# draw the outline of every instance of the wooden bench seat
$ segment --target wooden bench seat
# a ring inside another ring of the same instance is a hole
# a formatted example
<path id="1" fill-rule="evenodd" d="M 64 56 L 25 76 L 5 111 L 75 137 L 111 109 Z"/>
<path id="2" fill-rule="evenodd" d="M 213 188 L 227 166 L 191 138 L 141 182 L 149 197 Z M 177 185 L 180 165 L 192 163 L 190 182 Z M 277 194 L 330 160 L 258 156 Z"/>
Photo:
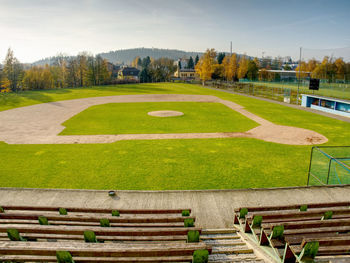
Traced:
<path id="1" fill-rule="evenodd" d="M 110 242 L 167 242 L 171 241 L 178 242 L 180 241 L 185 242 L 187 239 L 187 235 L 153 236 L 117 236 L 119 235 L 113 236 L 106 236 L 96 235 L 97 240 L 101 241 Z M 21 233 L 21 237 L 28 239 L 38 239 L 38 241 L 47 240 L 47 239 L 51 240 L 68 241 L 79 241 L 83 242 L 84 240 L 83 235 L 77 235 L 55 234 L 29 233 Z M 9 240 L 7 233 L 0 233 L 0 240 L 5 241 Z"/>
<path id="2" fill-rule="evenodd" d="M 133 228 L 142 227 L 184 227 L 184 223 L 182 222 L 176 223 L 178 222 L 174 223 L 110 223 L 111 227 L 135 227 Z M 57 221 L 49 221 L 49 225 L 74 226 L 90 226 L 94 227 L 100 226 L 100 222 L 87 222 Z M 28 224 L 37 225 L 39 224 L 38 220 L 0 220 L 0 224 Z"/>
<path id="3" fill-rule="evenodd" d="M 304 217 L 317 216 L 321 217 L 325 214 L 324 213 L 331 210 L 332 211 L 334 215 L 350 215 L 350 208 L 348 207 L 339 207 L 335 208 L 327 208 L 317 209 L 305 211 L 285 211 L 279 212 L 281 211 L 262 212 L 258 212 L 250 213 L 246 216 L 247 220 L 252 220 L 255 215 L 259 215 L 263 217 L 264 220 L 271 219 L 284 219 L 293 218 Z"/>
<path id="4" fill-rule="evenodd" d="M 183 210 L 189 210 L 190 214 L 191 213 L 191 209 L 117 209 L 120 213 L 121 214 L 181 214 Z M 9 210 L 24 211 L 45 211 L 58 212 L 59 208 L 63 207 L 64 206 L 58 207 L 60 206 L 15 206 L 3 205 L 2 207 L 5 211 L 5 212 Z M 92 208 L 72 207 L 64 207 L 68 212 L 81 213 L 93 213 L 110 214 L 113 209 L 97 208 Z"/>
<path id="5" fill-rule="evenodd" d="M 318 250 L 317 256 L 334 255 L 341 255 L 350 254 L 350 245 L 345 245 L 347 246 L 320 246 Z M 297 255 L 300 254 L 303 248 L 302 248 L 298 245 L 294 246 L 290 246 L 291 250 Z"/>
<path id="6" fill-rule="evenodd" d="M 103 263 L 111 263 L 109 262 L 118 263 L 142 262 L 149 263 L 175 262 L 192 262 L 192 256 L 168 256 L 164 257 L 80 257 L 74 258 L 74 261 L 78 263 L 88 263 L 92 262 Z M 11 255 L 5 256 L 0 256 L 0 261 L 9 262 L 57 262 L 57 258 L 54 256 L 45 256 Z"/>
<path id="7" fill-rule="evenodd" d="M 341 226 L 350 226 L 350 218 L 346 219 L 340 219 L 320 220 L 301 221 L 295 222 L 284 222 L 283 225 L 285 230 L 289 229 L 293 229 L 314 228 L 320 227 Z M 261 226 L 265 229 L 271 229 L 275 226 L 280 225 L 282 224 L 278 222 L 279 223 L 261 223 L 263 224 Z"/>
<path id="8" fill-rule="evenodd" d="M 350 206 L 350 202 L 335 202 L 333 203 L 314 203 L 296 204 L 292 205 L 276 206 L 270 206 L 250 207 L 243 207 L 246 208 L 251 212 L 266 211 L 290 210 L 299 210 L 300 206 L 303 205 L 307 205 L 308 209 L 332 207 L 341 207 L 341 206 L 345 207 L 349 207 Z M 234 212 L 239 213 L 240 209 L 244 208 L 242 207 L 234 209 Z"/>
<path id="9" fill-rule="evenodd" d="M 7 229 L 17 229 L 21 233 L 31 233 L 54 234 L 77 235 L 83 235 L 84 231 L 89 230 L 94 231 L 96 235 L 105 236 L 157 236 L 180 235 L 187 235 L 189 230 L 195 230 L 201 232 L 201 228 L 191 227 L 162 228 L 137 228 L 115 227 L 95 227 L 73 226 L 63 226 L 41 225 L 10 224 L 0 224 L 0 232 L 7 232 Z"/>
<path id="10" fill-rule="evenodd" d="M 107 218 L 112 223 L 158 223 L 183 222 L 187 218 L 191 218 L 195 221 L 195 217 L 191 216 L 185 217 L 178 215 L 172 215 L 172 216 L 160 214 L 161 215 L 142 215 L 144 216 L 136 215 L 130 215 L 112 216 L 110 212 L 108 215 L 58 215 L 58 212 L 54 214 L 36 213 L 33 212 L 29 214 L 21 214 L 16 211 L 18 213 L 0 213 L 0 225 L 3 220 L 37 220 L 39 216 L 44 216 L 50 221 L 60 221 L 83 222 L 99 222 L 101 218 Z"/>
<path id="11" fill-rule="evenodd" d="M 350 235 L 345 235 L 347 236 L 332 236 L 328 237 L 312 238 L 303 238 L 302 242 L 301 243 L 301 247 L 304 247 L 308 242 L 312 242 L 316 241 L 320 243 L 318 244 L 321 246 L 339 246 L 350 245 Z"/>
<path id="12" fill-rule="evenodd" d="M 207 246 L 204 242 L 194 243 L 173 243 L 151 244 L 126 244 L 112 243 L 108 244 L 90 243 L 80 243 L 77 246 L 76 243 L 58 242 L 6 242 L 0 241 L 0 250 L 1 260 L 7 260 L 6 256 L 55 256 L 57 251 L 66 251 L 70 252 L 74 260 L 78 262 L 80 257 L 105 258 L 103 257 L 114 258 L 125 258 L 125 262 L 129 262 L 138 257 L 144 257 L 148 258 L 155 257 L 177 257 L 188 256 L 187 261 L 194 251 L 205 249 L 211 252 L 211 248 Z M 155 260 L 154 262 L 160 262 Z"/>
<path id="13" fill-rule="evenodd" d="M 295 245 L 299 244 L 300 245 L 303 241 L 305 239 L 318 239 L 332 237 L 350 237 L 350 234 L 334 234 L 334 232 L 330 232 L 332 233 L 315 233 L 311 234 L 295 235 L 289 235 L 285 237 L 285 243 L 287 243 L 291 245 Z"/>

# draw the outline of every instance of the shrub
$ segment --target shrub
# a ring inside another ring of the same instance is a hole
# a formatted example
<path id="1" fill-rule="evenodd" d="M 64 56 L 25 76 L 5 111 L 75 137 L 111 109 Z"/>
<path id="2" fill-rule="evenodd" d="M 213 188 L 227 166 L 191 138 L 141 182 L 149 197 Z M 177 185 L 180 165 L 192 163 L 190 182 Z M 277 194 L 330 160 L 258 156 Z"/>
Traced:
<path id="1" fill-rule="evenodd" d="M 40 225 L 49 225 L 48 220 L 47 218 L 43 216 L 39 216 L 38 219 Z"/>
<path id="2" fill-rule="evenodd" d="M 248 210 L 247 208 L 241 208 L 239 212 L 240 213 L 239 217 L 240 219 L 245 218 L 246 214 L 247 216 Z"/>
<path id="3" fill-rule="evenodd" d="M 0 206 L 0 213 L 4 213 L 4 211 L 3 207 Z"/>
<path id="4" fill-rule="evenodd" d="M 74 261 L 71 255 L 68 251 L 56 251 L 56 255 L 57 261 L 59 263 L 74 263 Z"/>
<path id="5" fill-rule="evenodd" d="M 309 242 L 305 245 L 302 257 L 314 259 L 318 252 L 319 246 L 319 242 L 317 241 L 313 242 Z"/>
<path id="6" fill-rule="evenodd" d="M 62 215 L 67 215 L 68 214 L 66 209 L 64 208 L 59 208 L 59 214 Z"/>
<path id="7" fill-rule="evenodd" d="M 258 215 L 256 216 L 254 216 L 253 221 L 252 223 L 253 227 L 260 227 L 263 219 L 262 216 Z"/>
<path id="8" fill-rule="evenodd" d="M 109 219 L 105 218 L 101 219 L 100 220 L 100 226 L 103 227 L 110 227 L 110 223 Z"/>
<path id="9" fill-rule="evenodd" d="M 300 207 L 300 211 L 307 211 L 308 207 L 307 205 L 301 205 Z"/>
<path id="10" fill-rule="evenodd" d="M 208 250 L 195 250 L 193 254 L 193 261 L 191 262 L 196 263 L 206 263 L 208 262 L 209 254 Z"/>
<path id="11" fill-rule="evenodd" d="M 332 219 L 333 213 L 332 211 L 328 211 L 324 213 L 323 218 L 325 220 Z"/>
<path id="12" fill-rule="evenodd" d="M 192 218 L 186 218 L 184 221 L 184 226 L 187 227 L 194 227 L 194 219 Z"/>
<path id="13" fill-rule="evenodd" d="M 199 231 L 195 230 L 190 230 L 189 232 L 188 230 L 187 241 L 188 243 L 197 242 L 199 242 Z"/>
<path id="14" fill-rule="evenodd" d="M 188 210 L 183 210 L 182 212 L 182 216 L 190 216 L 190 211 Z"/>
<path id="15" fill-rule="evenodd" d="M 273 229 L 272 238 L 279 239 L 283 239 L 284 235 L 283 232 L 284 234 L 284 226 L 282 225 L 278 226 L 273 227 Z"/>
<path id="16" fill-rule="evenodd" d="M 16 229 L 8 229 L 7 232 L 8 236 L 11 241 L 26 241 L 25 239 L 21 237 L 18 230 Z"/>
<path id="17" fill-rule="evenodd" d="M 90 243 L 97 243 L 97 241 L 95 233 L 93 231 L 87 230 L 89 231 L 84 231 L 84 238 L 85 242 Z"/>
<path id="18" fill-rule="evenodd" d="M 112 212 L 112 216 L 120 216 L 120 212 L 117 210 L 113 210 Z"/>

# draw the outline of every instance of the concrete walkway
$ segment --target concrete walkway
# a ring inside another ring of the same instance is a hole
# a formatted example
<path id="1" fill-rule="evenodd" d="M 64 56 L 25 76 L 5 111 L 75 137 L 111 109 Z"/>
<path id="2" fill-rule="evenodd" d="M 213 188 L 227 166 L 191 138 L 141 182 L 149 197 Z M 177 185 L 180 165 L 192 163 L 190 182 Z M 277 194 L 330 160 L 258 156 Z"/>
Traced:
<path id="1" fill-rule="evenodd" d="M 95 97 L 38 104 L 30 106 L 18 108 L 0 112 L 0 140 L 10 144 L 51 144 L 94 143 L 110 143 L 122 140 L 144 140 L 167 139 L 186 139 L 209 138 L 230 138 L 241 137 L 254 138 L 277 143 L 295 145 L 306 145 L 321 144 L 329 141 L 326 137 L 314 131 L 295 127 L 277 125 L 254 114 L 244 109 L 242 106 L 230 101 L 223 100 L 215 96 L 201 95 L 167 94 L 154 94 L 150 95 L 125 95 L 117 96 Z M 110 103 L 145 102 L 165 102 L 163 101 L 172 102 L 179 101 L 193 102 L 202 102 L 221 103 L 233 110 L 261 125 L 246 132 L 239 133 L 233 132 L 222 133 L 218 132 L 214 133 L 186 133 L 164 134 L 121 134 L 99 135 L 58 135 L 65 127 L 61 124 L 83 110 L 95 105 Z"/>
<path id="2" fill-rule="evenodd" d="M 106 191 L 83 190 L 35 189 L 9 188 L 0 188 L 0 205 L 27 205 L 44 206 L 49 205 L 67 207 L 82 207 L 123 209 L 160 209 L 191 208 L 194 214 L 197 218 L 196 225 L 203 228 L 228 228 L 233 226 L 233 209 L 246 206 L 265 206 L 312 203 L 350 201 L 350 185 L 348 186 L 305 187 L 285 188 L 259 189 L 219 190 L 187 191 L 118 191 L 117 197 L 111 198 Z"/>

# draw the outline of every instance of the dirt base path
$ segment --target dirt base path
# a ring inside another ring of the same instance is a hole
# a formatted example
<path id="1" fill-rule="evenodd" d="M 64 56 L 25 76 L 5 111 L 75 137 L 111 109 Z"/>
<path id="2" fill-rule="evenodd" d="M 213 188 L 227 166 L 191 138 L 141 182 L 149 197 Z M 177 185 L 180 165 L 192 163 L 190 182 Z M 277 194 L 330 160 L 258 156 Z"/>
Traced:
<path id="1" fill-rule="evenodd" d="M 86 98 L 46 103 L 23 107 L 0 112 L 0 140 L 10 144 L 62 144 L 85 143 L 110 143 L 121 140 L 143 140 L 166 139 L 185 139 L 208 138 L 230 138 L 239 137 L 254 138 L 277 143 L 295 145 L 306 145 L 321 144 L 329 141 L 326 137 L 316 132 L 310 130 L 288 126 L 276 125 L 244 109 L 242 106 L 227 100 L 223 100 L 215 96 L 201 95 L 157 94 L 151 95 L 128 95 Z M 201 102 L 214 102 L 223 104 L 260 124 L 261 125 L 244 133 L 186 133 L 164 134 L 128 134 L 106 135 L 58 135 L 65 127 L 61 124 L 80 112 L 92 106 L 101 104 L 112 103 L 147 102 L 172 102 L 172 101 Z"/>

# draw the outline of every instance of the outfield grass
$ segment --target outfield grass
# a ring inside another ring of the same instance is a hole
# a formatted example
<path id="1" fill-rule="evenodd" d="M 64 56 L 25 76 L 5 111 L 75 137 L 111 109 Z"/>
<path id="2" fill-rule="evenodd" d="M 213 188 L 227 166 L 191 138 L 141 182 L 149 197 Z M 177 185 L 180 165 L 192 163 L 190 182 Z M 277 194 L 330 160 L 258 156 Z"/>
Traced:
<path id="1" fill-rule="evenodd" d="M 82 135 L 105 134 L 139 134 L 162 133 L 192 133 L 215 132 L 244 132 L 257 126 L 258 124 L 224 105 L 220 103 L 186 102 L 145 102 L 143 103 L 114 103 L 92 106 L 63 123 L 66 128 L 61 133 L 61 135 Z M 146 113 L 159 110 L 170 110 L 183 112 L 184 116 L 168 117 L 160 117 L 150 116 Z"/>
<path id="2" fill-rule="evenodd" d="M 154 141 L 122 141 L 110 144 L 35 145 L 8 145 L 0 142 L 0 186 L 7 187 L 68 188 L 101 189 L 150 189 L 154 190 L 185 189 L 223 189 L 257 187 L 298 186 L 306 184 L 308 164 L 311 146 L 296 146 L 277 144 L 249 138 L 229 138 L 223 139 L 160 140 Z M 86 97 L 125 94 L 173 93 L 214 95 L 240 104 L 253 113 L 277 124 L 294 126 L 314 130 L 326 136 L 329 140 L 328 145 L 350 145 L 350 123 L 344 122 L 308 112 L 264 101 L 187 84 L 165 84 L 149 84 L 114 86 L 95 88 L 75 89 L 31 92 L 8 96 L 5 106 L 0 100 L 1 109 L 43 102 Z"/>
<path id="3" fill-rule="evenodd" d="M 339 98 L 344 99 L 350 99 L 350 84 L 330 83 L 331 84 L 325 83 L 320 83 L 320 88 L 318 91 L 314 91 L 314 94 L 323 96 Z M 264 86 L 274 88 L 289 88 L 296 91 L 298 89 L 298 85 L 297 83 L 271 82 L 247 82 L 245 83 L 250 83 L 257 86 Z M 305 93 L 307 94 L 312 93 L 309 89 L 309 87 L 304 85 L 300 85 L 299 90 L 300 94 Z"/>

